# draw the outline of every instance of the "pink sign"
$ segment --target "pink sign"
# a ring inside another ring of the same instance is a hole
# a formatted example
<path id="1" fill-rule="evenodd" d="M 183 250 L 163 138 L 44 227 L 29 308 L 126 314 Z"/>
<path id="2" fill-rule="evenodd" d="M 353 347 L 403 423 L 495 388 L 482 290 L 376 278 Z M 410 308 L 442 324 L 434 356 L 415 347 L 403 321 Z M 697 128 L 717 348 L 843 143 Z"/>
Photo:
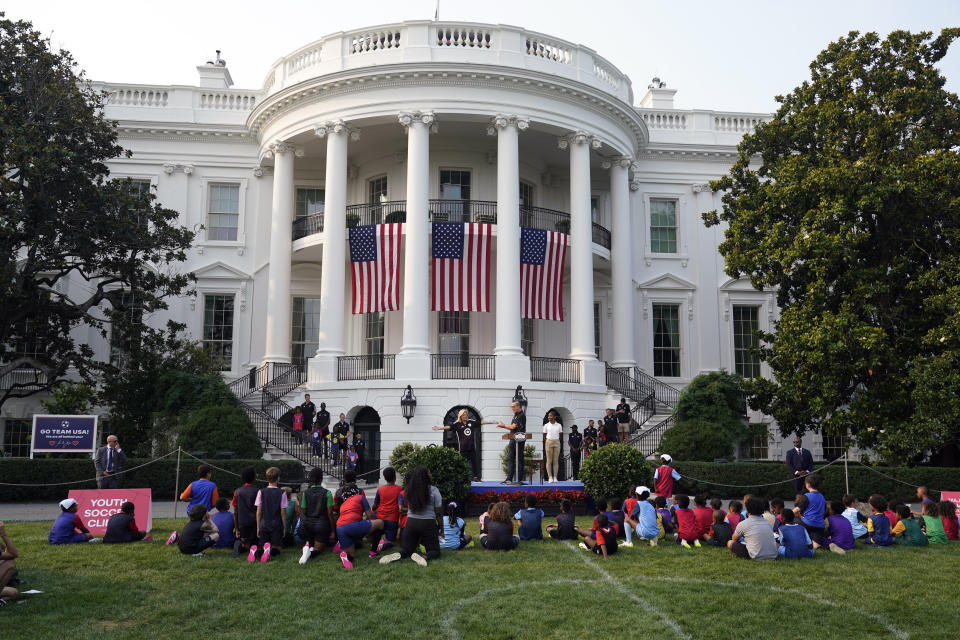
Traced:
<path id="1" fill-rule="evenodd" d="M 948 500 L 954 503 L 957 507 L 957 511 L 960 512 L 960 491 L 941 491 L 941 501 Z"/>
<path id="2" fill-rule="evenodd" d="M 77 501 L 78 505 L 78 515 L 90 531 L 95 535 L 103 535 L 106 530 L 107 522 L 110 516 L 120 511 L 121 504 L 128 501 L 134 503 L 135 507 L 134 515 L 138 528 L 149 532 L 152 528 L 151 488 L 133 488 L 131 489 L 112 489 L 70 490 L 67 496 Z"/>

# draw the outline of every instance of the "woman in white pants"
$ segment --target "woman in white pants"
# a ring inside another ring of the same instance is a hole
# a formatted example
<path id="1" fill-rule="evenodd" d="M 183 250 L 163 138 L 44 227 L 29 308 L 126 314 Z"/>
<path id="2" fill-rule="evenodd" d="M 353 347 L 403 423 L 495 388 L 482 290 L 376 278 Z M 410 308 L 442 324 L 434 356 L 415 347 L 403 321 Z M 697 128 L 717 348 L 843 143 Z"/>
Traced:
<path id="1" fill-rule="evenodd" d="M 557 415 L 552 411 L 548 415 L 548 421 L 543 427 L 545 438 L 545 452 L 547 468 L 548 482 L 553 483 L 557 482 L 558 465 L 561 448 L 561 443 L 562 425 L 556 422 Z"/>

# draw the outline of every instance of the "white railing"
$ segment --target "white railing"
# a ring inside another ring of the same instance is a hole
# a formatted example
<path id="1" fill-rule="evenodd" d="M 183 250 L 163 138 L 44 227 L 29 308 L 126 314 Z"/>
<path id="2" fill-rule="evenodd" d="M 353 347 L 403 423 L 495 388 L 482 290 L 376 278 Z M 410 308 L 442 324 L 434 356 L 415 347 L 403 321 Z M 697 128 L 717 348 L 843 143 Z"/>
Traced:
<path id="1" fill-rule="evenodd" d="M 570 49 L 563 45 L 535 36 L 531 36 L 526 39 L 526 54 L 564 64 L 572 63 L 573 55 Z"/>
<path id="2" fill-rule="evenodd" d="M 401 35 L 399 30 L 381 31 L 361 32 L 350 37 L 350 53 L 353 54 L 390 49 L 398 49 L 401 45 Z"/>
<path id="3" fill-rule="evenodd" d="M 758 124 L 765 121 L 764 118 L 752 115 L 733 115 L 723 114 L 714 117 L 714 130 L 725 132 L 744 133 L 752 132 Z"/>
<path id="4" fill-rule="evenodd" d="M 287 59 L 287 73 L 292 74 L 297 73 L 315 65 L 320 63 L 321 59 L 321 46 L 313 46 L 304 51 L 298 53 Z"/>
<path id="5" fill-rule="evenodd" d="M 230 92 L 202 92 L 199 96 L 199 103 L 198 107 L 202 109 L 235 110 L 247 111 L 252 110 L 256 103 L 256 97 L 252 95 Z"/>
<path id="6" fill-rule="evenodd" d="M 687 113 L 656 111 L 654 112 L 642 112 L 642 116 L 649 129 L 660 129 L 683 130 L 687 128 Z"/>
<path id="7" fill-rule="evenodd" d="M 605 65 L 595 61 L 594 66 L 594 73 L 597 77 L 615 88 L 619 88 L 620 84 L 620 75 Z"/>
<path id="8" fill-rule="evenodd" d="M 462 47 L 490 49 L 493 36 L 490 29 L 477 29 L 470 27 L 446 26 L 437 29 L 437 46 L 442 47 Z"/>
<path id="9" fill-rule="evenodd" d="M 142 89 L 136 88 L 121 89 L 105 88 L 107 95 L 105 102 L 108 105 L 151 107 L 167 107 L 169 92 L 165 90 L 146 88 Z"/>

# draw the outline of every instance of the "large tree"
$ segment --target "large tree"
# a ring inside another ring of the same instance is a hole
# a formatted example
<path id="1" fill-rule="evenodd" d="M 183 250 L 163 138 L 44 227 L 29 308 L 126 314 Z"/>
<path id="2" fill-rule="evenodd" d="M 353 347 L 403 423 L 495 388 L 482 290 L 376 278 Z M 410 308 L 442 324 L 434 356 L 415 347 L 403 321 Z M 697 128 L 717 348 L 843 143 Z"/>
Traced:
<path id="1" fill-rule="evenodd" d="M 103 117 L 103 96 L 90 87 L 68 52 L 51 50 L 50 43 L 27 22 L 6 20 L 0 12 L 0 309 L 0 406 L 6 399 L 47 391 L 71 375 L 93 383 L 108 365 L 94 359 L 94 353 L 77 328 L 90 325 L 125 350 L 136 350 L 143 338 L 160 332 L 143 324 L 151 312 L 166 308 L 166 298 L 184 293 L 191 276 L 177 272 L 176 264 L 184 260 L 194 234 L 177 224 L 178 212 L 159 206 L 151 193 L 131 188 L 131 182 L 110 179 L 107 161 L 131 155 L 118 144 L 116 125 Z M 39 371 L 36 377 L 23 372 Z"/>
<path id="2" fill-rule="evenodd" d="M 713 186 L 724 191 L 722 211 L 703 215 L 707 226 L 728 223 L 721 249 L 729 276 L 747 276 L 756 288 L 775 288 L 781 316 L 773 332 L 764 335 L 761 356 L 770 366 L 775 379 L 750 382 L 751 405 L 776 417 L 783 435 L 817 429 L 831 435 L 849 434 L 890 461 L 904 462 L 925 451 L 936 449 L 958 429 L 958 314 L 957 259 L 960 237 L 960 103 L 934 65 L 943 58 L 960 29 L 947 29 L 938 34 L 895 31 L 886 38 L 854 32 L 830 45 L 810 64 L 811 78 L 777 101 L 781 104 L 773 119 L 742 139 L 734 167 Z M 945 421 L 933 414 L 944 398 L 954 405 Z"/>

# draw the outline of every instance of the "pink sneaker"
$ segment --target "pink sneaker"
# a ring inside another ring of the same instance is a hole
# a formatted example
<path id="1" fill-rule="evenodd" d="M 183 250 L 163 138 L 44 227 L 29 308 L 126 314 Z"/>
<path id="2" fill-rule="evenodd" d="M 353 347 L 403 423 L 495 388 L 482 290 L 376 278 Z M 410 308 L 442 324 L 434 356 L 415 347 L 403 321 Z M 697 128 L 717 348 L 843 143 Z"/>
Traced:
<path id="1" fill-rule="evenodd" d="M 377 549 L 377 553 L 381 552 L 384 548 L 386 546 L 387 542 L 385 539 L 381 539 L 378 545 Z"/>
<path id="2" fill-rule="evenodd" d="M 146 542 L 149 542 L 153 540 L 153 537 L 150 535 L 146 536 L 145 536 L 143 540 Z"/>
<path id="3" fill-rule="evenodd" d="M 340 558 L 343 564 L 346 569 L 353 569 L 354 567 L 353 563 L 349 559 L 345 552 L 340 552 Z"/>
<path id="4" fill-rule="evenodd" d="M 265 543 L 261 557 L 260 562 L 264 563 L 268 562 L 270 557 L 271 547 L 270 543 Z"/>
<path id="5" fill-rule="evenodd" d="M 340 553 L 341 549 L 339 542 L 337 542 L 334 547 L 332 551 L 335 555 L 336 554 Z"/>
<path id="6" fill-rule="evenodd" d="M 175 531 L 171 533 L 166 542 L 166 545 L 170 545 L 176 542 L 179 538 L 178 533 Z"/>
<path id="7" fill-rule="evenodd" d="M 368 555 L 369 558 L 375 558 L 378 556 L 378 552 L 373 550 L 371 550 Z"/>
<path id="8" fill-rule="evenodd" d="M 256 558 L 256 552 L 258 548 L 257 545 L 252 545 L 249 552 L 247 560 L 251 563 L 255 562 Z"/>

